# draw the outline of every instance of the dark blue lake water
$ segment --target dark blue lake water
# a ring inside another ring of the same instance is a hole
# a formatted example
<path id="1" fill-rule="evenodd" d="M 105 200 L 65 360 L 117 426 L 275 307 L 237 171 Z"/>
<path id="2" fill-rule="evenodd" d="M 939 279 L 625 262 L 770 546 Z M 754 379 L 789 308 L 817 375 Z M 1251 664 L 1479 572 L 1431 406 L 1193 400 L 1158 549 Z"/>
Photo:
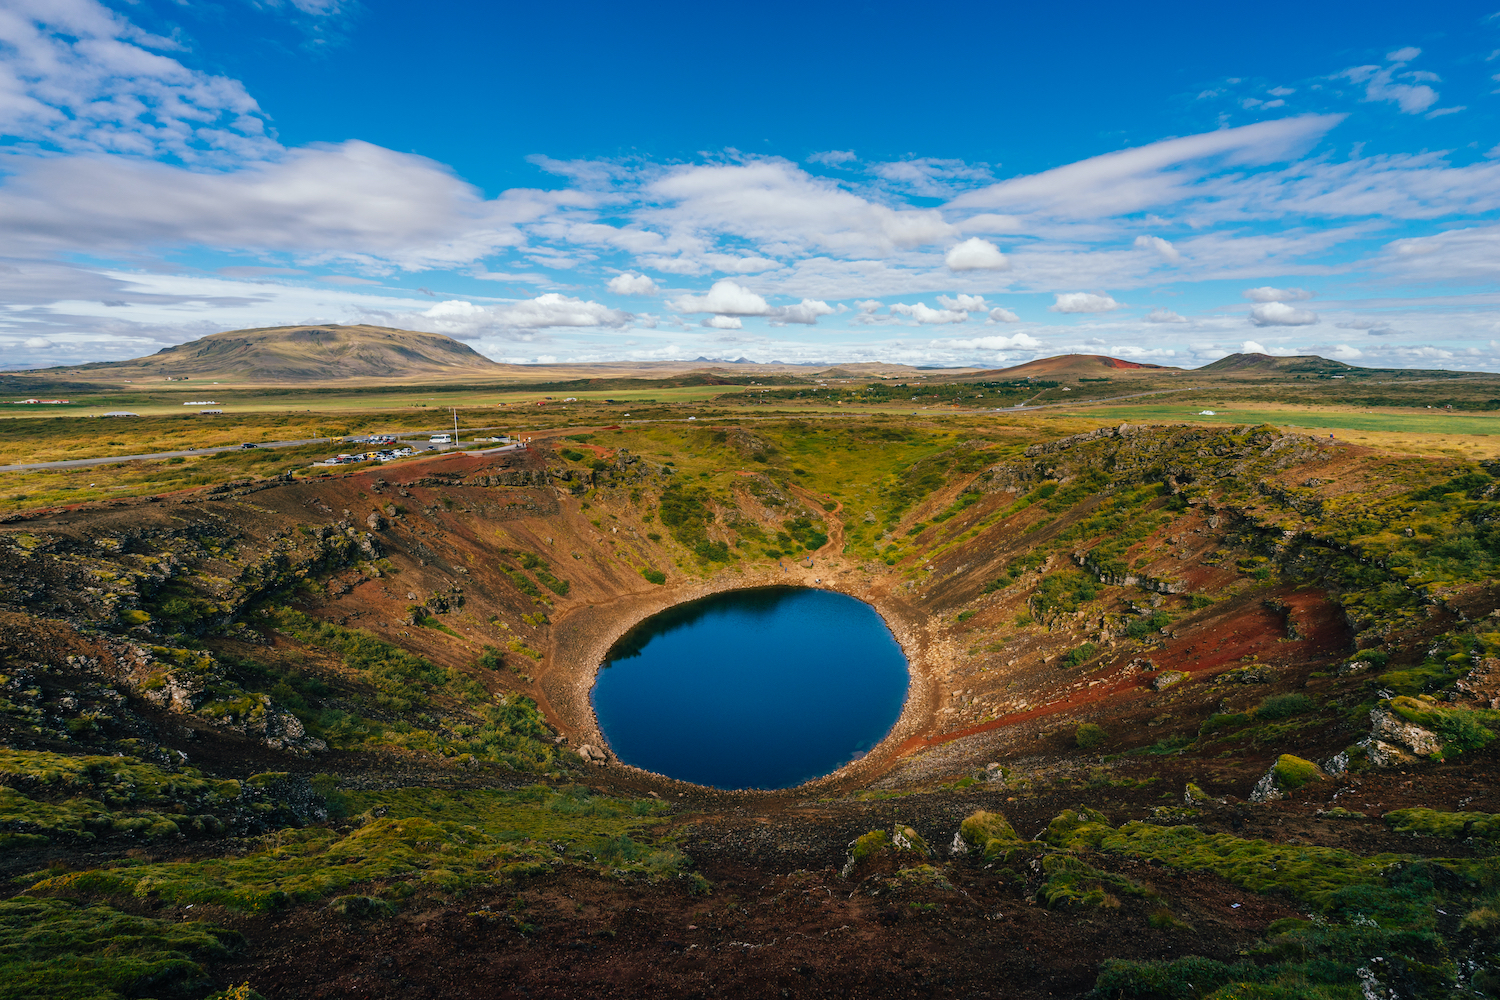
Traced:
<path id="1" fill-rule="evenodd" d="M 609 653 L 592 693 L 596 716 L 613 752 L 625 763 L 690 782 L 722 788 L 786 788 L 826 774 L 865 754 L 889 732 L 903 708 L 908 686 L 907 661 L 887 625 L 869 605 L 842 594 L 808 588 L 776 587 L 729 592 L 675 607 L 646 620 L 620 640 Z"/>

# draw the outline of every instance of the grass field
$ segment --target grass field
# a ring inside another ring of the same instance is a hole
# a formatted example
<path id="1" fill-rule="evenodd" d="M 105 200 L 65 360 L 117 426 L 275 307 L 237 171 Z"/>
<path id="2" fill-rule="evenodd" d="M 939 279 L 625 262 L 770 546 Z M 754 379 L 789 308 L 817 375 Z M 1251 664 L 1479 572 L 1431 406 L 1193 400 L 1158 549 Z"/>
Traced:
<path id="1" fill-rule="evenodd" d="M 1439 410 L 1394 410 L 1386 412 L 1334 406 L 1329 407 L 1260 405 L 1214 402 L 1211 396 L 1203 396 L 1186 405 L 1181 401 L 1135 405 L 1071 407 L 1063 412 L 1075 417 L 1134 423 L 1268 424 L 1325 437 L 1332 432 L 1339 440 L 1396 450 L 1459 453 L 1472 457 L 1500 457 L 1500 414 L 1455 413 Z M 1200 413 L 1204 409 L 1215 410 L 1213 416 Z"/>
<path id="2" fill-rule="evenodd" d="M 540 404 L 561 405 L 564 398 L 573 397 L 581 404 L 599 404 L 608 399 L 621 402 L 656 401 L 664 403 L 697 403 L 742 390 L 740 386 L 669 386 L 638 389 L 562 391 L 511 391 L 497 387 L 492 389 L 425 387 L 392 391 L 387 388 L 353 389 L 329 391 L 251 389 L 173 382 L 172 387 L 145 391 L 127 389 L 68 395 L 66 404 L 18 404 L 11 400 L 0 404 L 0 418 L 38 419 L 94 416 L 113 410 L 125 410 L 145 416 L 196 415 L 200 409 L 222 409 L 225 414 L 310 411 L 337 413 L 374 410 L 397 411 L 452 407 L 469 408 L 488 407 L 498 409 Z M 212 400 L 211 406 L 185 404 Z"/>
<path id="3" fill-rule="evenodd" d="M 0 465 L 111 457 L 284 440 L 329 439 L 326 443 L 283 449 L 108 464 L 78 469 L 0 473 L 0 511 L 175 490 L 247 475 L 269 475 L 298 470 L 348 447 L 337 438 L 374 433 L 427 433 L 451 428 L 450 407 L 457 408 L 460 430 L 493 433 L 542 433 L 626 424 L 630 431 L 606 432 L 597 443 L 667 454 L 689 434 L 689 415 L 706 424 L 737 421 L 749 429 L 797 418 L 840 431 L 889 423 L 932 435 L 926 447 L 892 447 L 908 462 L 944 442 L 1011 434 L 1031 439 L 1053 437 L 1114 423 L 1270 424 L 1315 435 L 1402 452 L 1481 458 L 1500 458 L 1500 414 L 1429 409 L 1307 405 L 1241 398 L 1251 391 L 1245 386 L 1209 387 L 1115 404 L 1078 403 L 1019 412 L 975 408 L 970 405 L 758 400 L 758 386 L 668 386 L 576 392 L 568 404 L 562 390 L 511 392 L 476 386 L 347 389 L 224 387 L 188 382 L 148 391 L 101 392 L 66 406 L 0 406 Z M 785 446 L 806 469 L 802 484 L 830 494 L 839 490 L 843 449 L 813 437 Z M 730 449 L 686 449 L 704 457 L 708 485 L 727 486 L 727 478 L 757 467 Z M 223 415 L 202 418 L 182 401 L 213 399 Z M 88 417 L 89 407 L 138 411 L 140 417 L 101 419 Z"/>

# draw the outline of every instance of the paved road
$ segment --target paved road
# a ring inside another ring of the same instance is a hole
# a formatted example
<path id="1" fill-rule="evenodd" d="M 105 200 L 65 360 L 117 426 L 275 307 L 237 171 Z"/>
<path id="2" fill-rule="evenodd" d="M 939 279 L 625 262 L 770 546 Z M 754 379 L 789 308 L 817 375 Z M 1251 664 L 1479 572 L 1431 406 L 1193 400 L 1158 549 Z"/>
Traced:
<path id="1" fill-rule="evenodd" d="M 224 446 L 153 453 L 9 465 L 0 466 L 0 472 L 51 469 L 79 468 L 140 460 L 158 460 L 176 457 L 191 457 L 241 449 L 239 445 Z M 332 448 L 352 443 L 343 438 L 316 438 L 310 439 L 257 443 L 256 448 L 281 448 L 323 443 Z M 439 430 L 415 433 L 391 434 L 401 443 L 423 451 L 441 447 L 428 444 L 425 438 L 432 434 L 445 432 Z M 465 428 L 466 432 L 493 430 L 489 427 L 476 428 Z"/>

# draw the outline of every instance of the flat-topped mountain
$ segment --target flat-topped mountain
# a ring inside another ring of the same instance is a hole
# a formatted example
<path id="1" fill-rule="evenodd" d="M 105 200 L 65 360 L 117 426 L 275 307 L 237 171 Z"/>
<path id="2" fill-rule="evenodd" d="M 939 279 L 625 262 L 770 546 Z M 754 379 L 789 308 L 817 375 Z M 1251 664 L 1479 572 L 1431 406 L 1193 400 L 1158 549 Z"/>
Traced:
<path id="1" fill-rule="evenodd" d="M 445 377 L 457 375 L 495 376 L 511 372 L 516 367 L 492 361 L 461 342 L 443 335 L 364 325 L 325 324 L 251 329 L 222 332 L 164 349 L 147 357 L 118 362 L 103 362 L 48 370 L 47 374 L 64 374 L 114 378 L 219 378 L 253 382 L 316 381 L 356 379 Z"/>

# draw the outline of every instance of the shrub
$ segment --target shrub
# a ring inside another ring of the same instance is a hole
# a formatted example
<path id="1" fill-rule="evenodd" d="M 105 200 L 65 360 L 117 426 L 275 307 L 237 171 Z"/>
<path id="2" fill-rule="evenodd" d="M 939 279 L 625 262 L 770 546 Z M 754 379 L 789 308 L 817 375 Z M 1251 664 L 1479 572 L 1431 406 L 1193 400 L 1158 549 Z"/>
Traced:
<path id="1" fill-rule="evenodd" d="M 960 835 L 972 853 L 980 853 L 986 861 L 991 860 L 1010 848 L 1023 842 L 1009 822 L 1001 813 L 979 810 L 967 816 L 960 826 Z"/>
<path id="2" fill-rule="evenodd" d="M 1301 693 L 1286 693 L 1270 696 L 1262 700 L 1255 712 L 1256 718 L 1266 720 L 1278 720 L 1313 711 L 1317 706 L 1310 697 Z"/>
<path id="3" fill-rule="evenodd" d="M 1100 726 L 1090 723 L 1083 723 L 1076 728 L 1075 735 L 1075 740 L 1078 747 L 1084 750 L 1090 750 L 1103 744 L 1108 738 L 1108 733 Z"/>
<path id="4" fill-rule="evenodd" d="M 660 585 L 665 584 L 667 578 L 665 573 L 659 570 L 653 569 L 643 569 L 640 574 L 649 582 L 653 584 Z"/>
<path id="5" fill-rule="evenodd" d="M 1060 664 L 1065 668 L 1072 668 L 1093 658 L 1098 652 L 1097 646 L 1091 642 L 1087 642 L 1066 654 Z"/>

